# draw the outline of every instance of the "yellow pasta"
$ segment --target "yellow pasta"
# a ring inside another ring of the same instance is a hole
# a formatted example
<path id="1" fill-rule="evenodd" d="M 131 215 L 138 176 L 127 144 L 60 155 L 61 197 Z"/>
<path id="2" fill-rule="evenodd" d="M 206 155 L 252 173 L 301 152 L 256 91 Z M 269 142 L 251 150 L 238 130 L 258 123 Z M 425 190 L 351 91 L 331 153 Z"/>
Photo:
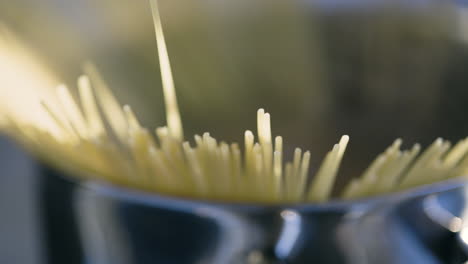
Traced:
<path id="1" fill-rule="evenodd" d="M 56 92 L 57 101 L 39 100 L 41 116 L 46 116 L 50 125 L 46 127 L 38 125 L 39 121 L 18 119 L 11 111 L 4 111 L 4 117 L 0 123 L 3 130 L 23 143 L 41 158 L 57 167 L 81 178 L 102 181 L 150 192 L 182 197 L 238 202 L 279 203 L 325 202 L 330 200 L 340 166 L 349 142 L 349 137 L 344 135 L 325 157 L 315 176 L 310 175 L 311 152 L 296 148 L 292 161 L 284 162 L 283 140 L 281 136 L 272 137 L 271 116 L 262 109 L 257 111 L 257 140 L 252 131 L 246 131 L 243 149 L 236 143 L 219 142 L 208 133 L 193 136 L 193 143 L 185 139 L 162 25 L 156 0 L 151 0 L 151 8 L 154 18 L 156 35 L 166 109 L 167 126 L 160 127 L 153 131 L 143 127 L 130 106 L 126 105 L 122 107 L 92 64 L 85 64 L 85 74 L 78 79 L 78 100 L 74 99 L 66 86 L 60 85 Z M 420 185 L 462 176 L 468 173 L 468 139 L 463 140 L 452 148 L 449 142 L 439 139 L 420 155 L 421 147 L 416 144 L 411 150 L 401 151 L 402 140 L 398 140 L 376 159 L 362 175 L 351 182 L 339 197 L 343 199 L 353 199 L 397 191 Z"/>

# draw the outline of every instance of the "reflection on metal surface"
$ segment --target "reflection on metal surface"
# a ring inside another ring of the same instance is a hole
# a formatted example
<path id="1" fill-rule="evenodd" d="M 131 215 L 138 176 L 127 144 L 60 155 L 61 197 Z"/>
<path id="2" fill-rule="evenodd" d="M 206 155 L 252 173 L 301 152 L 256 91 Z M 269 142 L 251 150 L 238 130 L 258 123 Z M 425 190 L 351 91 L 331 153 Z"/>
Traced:
<path id="1" fill-rule="evenodd" d="M 291 255 L 294 245 L 296 245 L 301 231 L 301 219 L 300 215 L 293 211 L 289 210 L 285 210 L 281 212 L 281 216 L 284 220 L 284 224 L 280 235 L 279 240 L 275 248 L 275 253 L 280 259 L 284 259 Z"/>
<path id="2" fill-rule="evenodd" d="M 467 187 L 464 193 L 463 192 L 466 203 L 465 207 L 463 209 L 461 215 L 460 213 L 462 220 L 463 218 L 463 223 L 461 231 L 458 234 L 458 238 L 459 246 L 464 255 L 468 257 L 468 189 Z M 467 263 L 468 263 L 468 262 L 464 262 Z"/>
<path id="3" fill-rule="evenodd" d="M 387 197 L 383 199 L 320 205 L 286 206 L 257 206 L 215 203 L 177 199 L 144 194 L 99 184 L 84 184 L 70 182 L 54 171 L 45 170 L 43 176 L 43 196 L 47 234 L 54 234 L 46 239 L 49 249 L 50 264 L 63 264 L 65 259 L 70 264 L 81 264 L 80 259 L 89 258 L 90 254 L 105 264 L 113 264 L 110 260 L 119 259 L 118 263 L 127 264 L 173 263 L 182 264 L 247 264 L 361 263 L 401 264 L 408 263 L 461 263 L 465 261 L 466 231 L 461 229 L 459 242 L 455 233 L 459 220 L 464 218 L 463 213 L 466 206 L 465 185 L 461 183 L 448 183 Z M 75 256 L 76 262 L 70 262 L 69 255 Z M 89 239 L 99 244 L 94 247 Z M 75 229 L 78 236 L 73 235 Z"/>
<path id="4" fill-rule="evenodd" d="M 463 219 L 452 214 L 452 213 L 441 206 L 437 199 L 437 195 L 431 195 L 423 200 L 423 209 L 424 211 L 430 219 L 449 230 L 452 232 L 460 232 L 464 224 Z"/>
<path id="5" fill-rule="evenodd" d="M 460 233 L 460 237 L 462 241 L 465 245 L 468 245 L 468 230 L 467 228 L 463 228 L 465 229 L 462 229 Z"/>
<path id="6" fill-rule="evenodd" d="M 114 214 L 115 210 L 113 203 L 109 203 L 104 200 L 97 201 L 92 197 L 77 192 L 75 196 L 75 205 L 77 223 L 80 233 L 80 237 L 83 242 L 83 253 L 87 263 L 102 263 L 123 264 L 130 263 L 131 258 L 128 250 L 130 247 L 123 231 L 124 229 L 119 225 L 118 216 Z M 106 228 L 101 227 L 106 226 Z M 110 232 L 105 231 L 110 230 Z"/>
<path id="7" fill-rule="evenodd" d="M 243 218 L 241 214 L 237 214 L 228 210 L 224 210 L 221 208 L 215 208 L 207 206 L 206 207 L 202 207 L 195 209 L 196 214 L 212 222 L 219 230 L 219 235 L 226 239 L 221 240 L 215 245 L 213 247 L 212 253 L 207 256 L 205 260 L 199 261 L 202 263 L 225 263 L 226 259 L 236 259 L 240 258 L 245 261 L 242 250 L 239 249 L 254 247 L 259 238 L 255 234 L 259 228 L 254 226 Z M 250 253 L 247 257 L 252 264 L 259 263 L 255 261 L 252 262 L 250 259 L 257 259 L 259 254 L 254 254 L 256 251 Z"/>

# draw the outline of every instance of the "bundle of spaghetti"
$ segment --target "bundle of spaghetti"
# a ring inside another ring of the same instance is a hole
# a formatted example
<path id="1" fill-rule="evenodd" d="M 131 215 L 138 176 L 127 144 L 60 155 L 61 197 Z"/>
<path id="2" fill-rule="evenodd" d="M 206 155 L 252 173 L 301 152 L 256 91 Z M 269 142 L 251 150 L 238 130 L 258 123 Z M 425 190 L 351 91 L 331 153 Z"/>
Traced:
<path id="1" fill-rule="evenodd" d="M 468 175 L 468 138 L 462 140 L 452 147 L 450 142 L 439 138 L 420 155 L 421 149 L 419 144 L 414 145 L 410 150 L 400 151 L 402 140 L 398 139 L 383 153 L 376 158 L 362 176 L 352 181 L 343 192 L 342 197 L 347 199 L 365 197 L 379 194 L 383 194 L 412 188 L 418 186 L 446 180 L 452 178 L 459 178 Z"/>
<path id="2" fill-rule="evenodd" d="M 311 152 L 296 148 L 291 161 L 285 162 L 282 136 L 272 137 L 271 115 L 261 108 L 257 113 L 257 138 L 251 130 L 245 132 L 243 145 L 219 141 L 207 133 L 194 136 L 193 140 L 185 140 L 176 95 L 167 48 L 156 0 L 151 0 L 157 40 L 167 119 L 167 126 L 160 127 L 152 131 L 143 127 L 130 106 L 120 104 L 94 66 L 88 63 L 84 68 L 86 75 L 80 76 L 77 82 L 79 99 L 74 98 L 68 88 L 62 85 L 57 88 L 54 97 L 42 101 L 40 111 L 51 120 L 54 131 L 35 123 L 19 119 L 12 115 L 14 109 L 4 112 L 1 128 L 22 143 L 43 160 L 84 180 L 101 181 L 145 191 L 174 196 L 223 201 L 273 203 L 323 202 L 331 199 L 337 175 L 350 138 L 344 135 L 326 156 L 314 177 L 310 175 Z M 347 186 L 341 195 L 342 199 L 353 199 L 394 192 L 468 174 L 468 139 L 463 140 L 451 149 L 450 142 L 439 139 L 420 155 L 421 147 L 417 144 L 410 150 L 401 151 L 402 139 L 398 140 L 374 160 L 366 171 Z"/>
<path id="3" fill-rule="evenodd" d="M 57 96 L 60 105 L 53 106 L 43 101 L 43 111 L 48 113 L 61 129 L 59 137 L 55 137 L 44 130 L 8 119 L 8 129 L 12 135 L 21 135 L 21 139 L 37 153 L 55 164 L 64 164 L 66 170 L 74 170 L 82 176 L 160 193 L 208 199 L 242 201 L 275 202 L 295 202 L 304 201 L 309 195 L 311 200 L 325 200 L 329 192 L 308 195 L 308 176 L 310 157 L 310 152 L 304 152 L 299 148 L 295 150 L 294 159 L 283 167 L 283 139 L 279 136 L 273 140 L 271 134 L 270 115 L 261 108 L 258 112 L 258 142 L 252 131 L 245 131 L 244 152 L 238 143 L 219 142 L 208 133 L 194 136 L 194 145 L 173 135 L 168 127 L 159 127 L 153 133 L 142 126 L 129 105 L 121 107 L 107 87 L 99 85 L 92 89 L 90 80 L 86 75 L 78 79 L 80 102 L 75 101 L 65 86 L 57 87 Z M 346 146 L 348 138 L 344 137 L 342 141 L 329 153 L 321 171 L 317 176 L 317 182 L 330 190 L 342 155 Z M 89 67 L 90 76 L 96 74 L 93 68 Z M 65 119 L 59 116 L 58 112 L 65 113 Z"/>

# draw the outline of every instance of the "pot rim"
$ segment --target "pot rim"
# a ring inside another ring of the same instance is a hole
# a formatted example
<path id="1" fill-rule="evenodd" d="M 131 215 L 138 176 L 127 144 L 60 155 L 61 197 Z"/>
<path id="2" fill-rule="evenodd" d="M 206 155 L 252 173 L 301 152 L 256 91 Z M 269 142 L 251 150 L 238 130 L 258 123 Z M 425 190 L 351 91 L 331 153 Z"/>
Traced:
<path id="1" fill-rule="evenodd" d="M 457 178 L 420 186 L 397 192 L 370 197 L 347 200 L 335 199 L 322 203 L 298 202 L 300 203 L 279 203 L 263 204 L 259 202 L 248 203 L 244 201 L 222 201 L 210 200 L 199 198 L 179 197 L 166 194 L 153 193 L 98 180 L 82 179 L 72 176 L 68 176 L 63 172 L 49 166 L 43 166 L 48 177 L 59 177 L 67 182 L 76 186 L 83 191 L 90 191 L 100 195 L 130 203 L 162 208 L 167 208 L 185 210 L 200 207 L 212 207 L 245 210 L 288 210 L 305 212 L 318 211 L 316 212 L 331 211 L 346 211 L 351 207 L 365 207 L 377 204 L 382 202 L 406 200 L 467 187 L 467 180 L 462 178 Z M 52 170 L 54 175 L 50 175 Z"/>

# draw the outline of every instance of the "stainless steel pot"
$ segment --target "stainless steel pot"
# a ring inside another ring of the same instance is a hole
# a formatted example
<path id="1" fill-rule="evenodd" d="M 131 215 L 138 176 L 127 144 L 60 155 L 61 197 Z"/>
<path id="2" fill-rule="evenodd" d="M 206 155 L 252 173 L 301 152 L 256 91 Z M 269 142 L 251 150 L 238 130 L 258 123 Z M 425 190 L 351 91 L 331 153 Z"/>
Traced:
<path id="1" fill-rule="evenodd" d="M 322 263 L 456 263 L 465 258 L 462 244 L 455 235 L 463 229 L 466 186 L 461 182 L 448 182 L 420 188 L 407 192 L 365 200 L 346 202 L 334 202 L 318 205 L 289 205 L 269 206 L 241 204 L 233 204 L 187 200 L 142 193 L 95 182 L 76 182 L 49 168 L 43 168 L 42 196 L 45 230 L 49 251 L 49 263 L 129 264 L 166 263 L 183 264 L 188 263 L 225 264 Z"/>

